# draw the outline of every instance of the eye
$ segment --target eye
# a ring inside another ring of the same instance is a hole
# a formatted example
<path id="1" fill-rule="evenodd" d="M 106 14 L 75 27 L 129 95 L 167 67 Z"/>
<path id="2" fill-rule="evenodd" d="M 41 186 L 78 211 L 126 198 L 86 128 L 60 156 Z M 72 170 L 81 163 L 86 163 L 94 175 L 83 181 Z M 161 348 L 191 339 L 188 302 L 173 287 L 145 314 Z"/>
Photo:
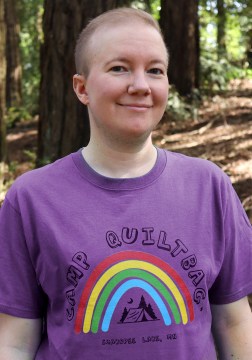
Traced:
<path id="1" fill-rule="evenodd" d="M 124 66 L 116 65 L 118 66 L 113 66 L 110 70 L 110 71 L 115 72 L 120 72 L 118 73 L 122 72 L 126 72 L 127 70 Z"/>
<path id="2" fill-rule="evenodd" d="M 152 69 L 148 70 L 148 73 L 155 75 L 163 75 L 164 73 L 164 71 L 162 69 L 158 68 L 150 68 Z"/>

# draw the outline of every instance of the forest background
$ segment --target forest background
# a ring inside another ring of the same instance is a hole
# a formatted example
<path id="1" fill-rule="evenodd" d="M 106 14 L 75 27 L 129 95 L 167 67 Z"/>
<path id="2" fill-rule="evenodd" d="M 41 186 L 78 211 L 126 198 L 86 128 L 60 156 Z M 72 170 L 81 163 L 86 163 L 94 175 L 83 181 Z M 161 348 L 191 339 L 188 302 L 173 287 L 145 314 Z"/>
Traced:
<path id="1" fill-rule="evenodd" d="M 159 146 L 175 151 L 212 160 L 228 174 L 252 222 L 252 0 L 175 0 L 144 0 L 140 1 L 116 0 L 0 0 L 0 203 L 3 201 L 6 191 L 17 176 L 33 168 L 47 164 L 87 144 L 89 137 L 89 127 L 86 109 L 77 100 L 72 89 L 72 76 L 75 72 L 74 61 L 74 47 L 79 33 L 90 19 L 109 9 L 124 6 L 130 6 L 148 11 L 159 21 L 170 53 L 170 62 L 168 74 L 171 87 L 165 116 L 153 135 L 155 143 Z"/>

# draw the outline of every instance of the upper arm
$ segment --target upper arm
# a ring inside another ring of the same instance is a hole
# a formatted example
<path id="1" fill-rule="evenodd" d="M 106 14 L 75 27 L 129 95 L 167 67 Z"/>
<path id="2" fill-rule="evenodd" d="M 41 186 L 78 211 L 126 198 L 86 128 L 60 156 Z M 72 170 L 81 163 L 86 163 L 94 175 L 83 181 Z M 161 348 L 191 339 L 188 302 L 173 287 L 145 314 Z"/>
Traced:
<path id="1" fill-rule="evenodd" d="M 0 314 L 0 360 L 10 360 L 14 359 L 23 360 L 30 360 L 34 358 L 41 339 L 41 319 L 30 319 L 20 318 L 12 316 L 5 314 Z"/>
<path id="2" fill-rule="evenodd" d="M 232 303 L 221 305 L 211 305 L 212 316 L 213 320 L 213 328 L 229 328 L 240 324 L 249 320 L 251 323 L 251 317 L 252 315 L 247 296 L 241 299 Z"/>
<path id="3" fill-rule="evenodd" d="M 212 325 L 213 334 L 215 339 L 216 346 L 221 359 L 252 359 L 252 343 L 251 339 L 252 329 L 252 314 L 247 297 L 232 303 L 223 305 L 212 305 L 211 307 L 213 320 Z"/>

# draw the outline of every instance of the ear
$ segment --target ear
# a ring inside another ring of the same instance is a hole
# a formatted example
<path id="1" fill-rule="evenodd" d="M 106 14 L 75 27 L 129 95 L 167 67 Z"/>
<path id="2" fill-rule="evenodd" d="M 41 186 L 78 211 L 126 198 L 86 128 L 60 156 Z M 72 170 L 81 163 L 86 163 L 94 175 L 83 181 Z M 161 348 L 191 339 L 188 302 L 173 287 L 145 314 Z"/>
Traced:
<path id="1" fill-rule="evenodd" d="M 73 88 L 78 98 L 84 105 L 88 105 L 89 101 L 87 92 L 86 87 L 86 78 L 82 75 L 75 74 L 73 77 Z"/>

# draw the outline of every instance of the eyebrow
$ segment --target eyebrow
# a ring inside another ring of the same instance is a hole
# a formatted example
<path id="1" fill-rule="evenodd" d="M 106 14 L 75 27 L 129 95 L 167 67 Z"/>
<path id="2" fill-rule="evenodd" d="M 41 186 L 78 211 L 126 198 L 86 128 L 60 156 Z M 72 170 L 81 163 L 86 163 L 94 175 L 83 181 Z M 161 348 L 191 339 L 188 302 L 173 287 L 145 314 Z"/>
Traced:
<path id="1" fill-rule="evenodd" d="M 130 61 L 126 58 L 122 57 L 116 57 L 118 58 L 114 58 L 110 60 L 108 60 L 105 64 L 106 66 L 110 64 L 111 63 L 118 61 L 119 62 L 128 62 Z"/>
<path id="2" fill-rule="evenodd" d="M 118 61 L 118 62 L 129 63 L 131 62 L 128 58 L 124 57 L 118 57 L 107 61 L 105 64 L 105 66 L 107 66 L 111 63 Z M 151 60 L 149 64 L 151 65 L 154 64 L 161 64 L 165 66 L 166 68 L 168 65 L 167 61 L 164 61 L 160 59 L 154 59 L 152 60 Z"/>

